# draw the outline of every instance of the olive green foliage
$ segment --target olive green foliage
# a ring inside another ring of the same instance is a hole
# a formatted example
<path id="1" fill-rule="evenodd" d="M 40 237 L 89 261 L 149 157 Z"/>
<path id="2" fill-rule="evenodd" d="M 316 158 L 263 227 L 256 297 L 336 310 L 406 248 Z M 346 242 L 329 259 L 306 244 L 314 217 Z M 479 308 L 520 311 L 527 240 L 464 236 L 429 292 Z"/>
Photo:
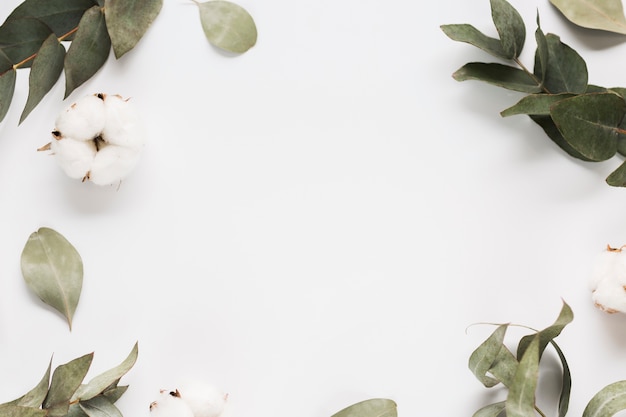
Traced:
<path id="1" fill-rule="evenodd" d="M 362 401 L 345 408 L 335 414 L 331 417 L 397 417 L 397 405 L 393 400 L 381 398 L 375 398 L 363 401 Z"/>
<path id="2" fill-rule="evenodd" d="M 0 415 L 4 417 L 116 417 L 123 416 L 114 403 L 126 392 L 128 386 L 119 385 L 120 379 L 135 365 L 138 355 L 138 344 L 136 343 L 124 361 L 115 367 L 93 378 L 87 383 L 83 382 L 92 363 L 93 353 L 87 354 L 58 366 L 52 373 L 51 362 L 43 376 L 36 386 L 24 395 L 12 401 L 0 405 Z"/>
<path id="3" fill-rule="evenodd" d="M 528 94 L 517 103 L 501 112 L 502 117 L 524 114 L 540 126 L 551 140 L 570 156 L 589 162 L 605 161 L 618 154 L 626 157 L 626 90 L 622 88 L 606 88 L 588 84 L 588 75 L 586 63 L 576 51 L 561 41 L 557 35 L 542 32 L 538 15 L 535 35 L 536 47 L 533 71 L 529 70 L 519 59 L 525 39 L 525 26 L 521 16 L 506 0 L 491 0 L 492 21 L 497 28 L 498 38 L 489 37 L 470 24 L 453 24 L 440 26 L 444 33 L 453 40 L 468 43 L 509 64 L 473 62 L 465 64 L 452 75 L 457 81 L 478 80 L 503 88 Z M 610 186 L 626 187 L 626 167 L 623 163 L 605 180 Z"/>
<path id="4" fill-rule="evenodd" d="M 592 1 L 584 0 L 550 0 L 550 2 L 562 12 L 564 16 L 574 23 L 582 27 L 607 31 L 622 34 L 626 34 L 626 20 L 621 0 L 596 0 Z"/>

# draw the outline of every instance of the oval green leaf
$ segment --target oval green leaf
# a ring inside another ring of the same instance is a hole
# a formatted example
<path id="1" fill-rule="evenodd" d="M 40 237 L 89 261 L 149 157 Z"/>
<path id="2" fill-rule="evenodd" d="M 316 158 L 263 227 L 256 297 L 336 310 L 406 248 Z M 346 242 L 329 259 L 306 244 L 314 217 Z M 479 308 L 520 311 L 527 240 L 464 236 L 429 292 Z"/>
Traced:
<path id="1" fill-rule="evenodd" d="M 72 38 L 67 34 L 76 28 L 85 11 L 96 4 L 94 0 L 26 0 L 9 15 L 8 20 L 29 17 L 34 18 L 43 22 L 55 33 L 57 37 L 65 37 L 66 41 Z"/>
<path id="2" fill-rule="evenodd" d="M 245 9 L 238 5 L 228 1 L 220 0 L 213 0 L 203 3 L 196 2 L 199 8 L 202 27 L 205 34 L 210 43 L 217 47 L 230 52 L 239 53 L 244 53 L 257 43 L 257 30 L 256 25 L 252 17 Z"/>
<path id="3" fill-rule="evenodd" d="M 38 53 L 33 62 L 29 77 L 29 91 L 28 98 L 20 119 L 19 123 L 22 123 L 30 113 L 34 109 L 57 82 L 63 70 L 65 54 L 65 49 L 58 40 L 55 34 L 51 34 L 42 45 Z"/>
<path id="4" fill-rule="evenodd" d="M 539 83 L 525 72 L 523 70 L 510 66 L 497 63 L 488 63 L 473 62 L 464 65 L 453 74 L 453 78 L 458 81 L 475 80 L 481 81 L 514 91 L 529 93 L 539 93 L 541 90 Z"/>
<path id="5" fill-rule="evenodd" d="M 621 0 L 595 0 L 591 2 L 588 0 L 550 0 L 551 3 L 568 19 L 573 23 L 582 27 L 603 30 L 622 34 L 626 34 L 626 20 Z"/>
<path id="6" fill-rule="evenodd" d="M 103 396 L 98 396 L 90 400 L 78 402 L 81 408 L 89 417 L 123 417 L 122 413 L 118 410 L 116 406 L 107 398 Z"/>
<path id="7" fill-rule="evenodd" d="M 29 67 L 32 62 L 26 59 L 37 53 L 42 44 L 52 32 L 50 28 L 44 23 L 34 18 L 24 17 L 5 21 L 0 28 L 0 47 L 13 64 L 18 64 L 22 67 Z"/>
<path id="8" fill-rule="evenodd" d="M 566 93 L 583 93 L 587 91 L 588 85 L 588 72 L 586 63 L 582 57 L 573 49 L 562 42 L 558 36 L 551 34 L 547 34 L 544 39 L 546 44 L 542 47 L 547 47 L 548 60 L 545 68 L 541 65 L 535 64 L 535 75 L 543 81 L 544 88 L 551 94 Z"/>
<path id="9" fill-rule="evenodd" d="M 514 105 L 502 111 L 500 114 L 504 117 L 523 114 L 528 115 L 543 115 L 548 116 L 550 113 L 550 109 L 553 104 L 566 98 L 573 97 L 573 94 L 531 94 L 524 97 Z"/>
<path id="10" fill-rule="evenodd" d="M 522 18 L 515 8 L 514 8 L 505 0 L 491 0 L 491 5 L 492 19 L 499 35 L 502 48 L 506 54 L 506 58 L 511 59 L 519 57 L 522 51 L 525 41 L 525 26 Z"/>
<path id="11" fill-rule="evenodd" d="M 393 400 L 376 398 L 363 401 L 352 405 L 340 411 L 331 417 L 397 417 L 397 405 Z"/>
<path id="12" fill-rule="evenodd" d="M 607 184 L 611 186 L 618 187 L 626 187 L 626 162 L 623 162 L 620 166 L 609 175 L 606 179 Z"/>
<path id="13" fill-rule="evenodd" d="M 119 58 L 132 49 L 138 43 L 160 12 L 163 4 L 163 0 L 105 0 L 105 18 L 108 31 L 116 58 Z"/>
<path id="14" fill-rule="evenodd" d="M 503 49 L 500 40 L 487 36 L 471 25 L 467 24 L 449 24 L 440 26 L 441 30 L 451 39 L 455 41 L 467 43 L 481 49 L 486 52 L 498 58 L 506 59 L 507 55 Z"/>
<path id="15" fill-rule="evenodd" d="M 55 230 L 48 228 L 42 228 L 31 234 L 23 250 L 21 257 L 21 267 L 23 276 L 29 288 L 45 303 L 54 308 L 66 317 L 71 331 L 72 318 L 78 304 L 82 287 L 83 275 L 83 264 L 80 256 L 71 243 Z"/>
<path id="16" fill-rule="evenodd" d="M 48 393 L 42 405 L 43 408 L 47 410 L 50 417 L 63 416 L 68 412 L 71 398 L 80 385 L 88 371 L 93 359 L 93 352 L 75 359 L 63 365 L 58 366 L 54 371 Z"/>
<path id="17" fill-rule="evenodd" d="M 99 6 L 94 6 L 85 12 L 79 24 L 78 29 L 66 55 L 64 65 L 66 82 L 65 99 L 78 87 L 90 78 L 103 66 L 107 59 L 111 48 L 111 40 L 108 34 L 104 16 L 102 10 Z"/>
<path id="18" fill-rule="evenodd" d="M 594 396 L 587 405 L 583 413 L 583 417 L 610 417 L 621 411 L 626 409 L 626 381 L 618 381 L 605 387 Z"/>

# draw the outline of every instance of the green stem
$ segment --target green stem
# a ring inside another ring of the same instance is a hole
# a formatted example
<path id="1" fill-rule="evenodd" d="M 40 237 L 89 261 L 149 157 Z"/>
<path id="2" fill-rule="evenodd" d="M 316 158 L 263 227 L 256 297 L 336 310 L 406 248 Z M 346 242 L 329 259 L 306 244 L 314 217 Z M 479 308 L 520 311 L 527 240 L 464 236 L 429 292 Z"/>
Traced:
<path id="1" fill-rule="evenodd" d="M 517 57 L 512 60 L 526 73 L 526 74 L 532 78 L 543 91 L 544 92 L 548 94 L 551 94 L 549 90 L 543 84 L 532 72 L 528 70 L 520 60 Z"/>
<path id="2" fill-rule="evenodd" d="M 543 417 L 547 417 L 546 416 L 536 405 L 534 407 L 537 412 Z"/>

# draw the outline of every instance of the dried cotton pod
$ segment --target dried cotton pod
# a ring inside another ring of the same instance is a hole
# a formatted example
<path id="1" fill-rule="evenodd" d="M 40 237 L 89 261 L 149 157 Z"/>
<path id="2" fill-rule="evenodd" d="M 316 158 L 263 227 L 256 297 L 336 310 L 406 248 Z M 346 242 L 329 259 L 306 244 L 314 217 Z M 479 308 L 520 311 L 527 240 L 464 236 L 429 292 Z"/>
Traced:
<path id="1" fill-rule="evenodd" d="M 38 150 L 49 150 L 55 157 L 60 166 L 69 177 L 89 181 L 99 185 L 108 185 L 118 183 L 132 171 L 138 160 L 144 144 L 145 134 L 143 125 L 136 110 L 130 101 L 118 95 L 108 95 L 100 93 L 83 97 L 61 112 L 55 122 L 55 127 L 52 133 L 53 140 Z"/>
<path id="2" fill-rule="evenodd" d="M 626 253 L 625 246 L 618 248 L 608 247 L 598 255 L 591 276 L 590 284 L 592 293 L 592 299 L 595 305 L 602 310 L 608 313 L 615 313 L 619 312 L 626 313 Z"/>

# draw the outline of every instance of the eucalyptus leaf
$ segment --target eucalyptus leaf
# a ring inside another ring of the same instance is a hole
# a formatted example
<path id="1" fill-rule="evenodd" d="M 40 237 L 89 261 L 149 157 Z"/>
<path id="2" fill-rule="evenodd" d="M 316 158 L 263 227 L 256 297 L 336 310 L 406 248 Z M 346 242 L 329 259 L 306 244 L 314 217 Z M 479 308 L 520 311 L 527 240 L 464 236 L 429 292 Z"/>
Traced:
<path id="1" fill-rule="evenodd" d="M 575 149 L 566 141 L 550 116 L 530 115 L 530 118 L 541 127 L 549 138 L 563 150 L 571 156 L 584 161 L 590 162 L 593 161 L 583 155 Z"/>
<path id="2" fill-rule="evenodd" d="M 609 175 L 606 179 L 607 184 L 617 187 L 626 187 L 626 162 L 623 162 L 620 166 Z"/>
<path id="3" fill-rule="evenodd" d="M 537 24 L 537 28 L 535 32 L 535 38 L 537 46 L 535 54 L 535 74 L 538 74 L 542 87 L 545 82 L 545 78 L 544 74 L 546 73 L 548 67 L 549 57 L 549 53 L 547 39 L 544 33 L 541 28 L 540 21 L 539 13 L 537 13 L 536 22 Z"/>
<path id="4" fill-rule="evenodd" d="M 587 89 L 588 77 L 588 73 L 586 64 L 583 58 L 573 49 L 561 41 L 559 37 L 553 34 L 548 33 L 545 37 L 545 44 L 548 54 L 547 65 L 538 63 L 537 60 L 541 60 L 541 56 L 536 56 L 535 69 L 535 74 L 539 79 L 543 80 L 543 85 L 546 91 L 552 94 L 565 93 L 585 93 Z"/>
<path id="5" fill-rule="evenodd" d="M 230 52 L 239 53 L 243 53 L 247 51 L 256 44 L 257 38 L 257 29 L 254 21 L 250 14 L 242 7 L 232 2 L 221 0 L 211 0 L 203 3 L 197 2 L 199 9 L 201 24 L 206 37 L 210 43 L 217 47 Z"/>
<path id="6" fill-rule="evenodd" d="M 456 41 L 463 42 L 473 45 L 498 58 L 507 59 L 507 53 L 505 52 L 499 39 L 488 37 L 473 26 L 468 24 L 449 24 L 439 26 L 445 34 L 451 39 Z"/>
<path id="7" fill-rule="evenodd" d="M 47 417 L 46 411 L 38 408 L 17 406 L 18 405 L 5 405 L 0 407 L 0 412 L 2 417 Z"/>
<path id="8" fill-rule="evenodd" d="M 474 413 L 472 417 L 497 417 L 505 410 L 506 402 L 499 402 L 492 404 L 488 405 L 480 409 L 475 413 Z"/>
<path id="9" fill-rule="evenodd" d="M 522 98 L 514 105 L 502 111 L 500 114 L 504 117 L 523 114 L 530 115 L 541 115 L 550 116 L 550 109 L 553 104 L 566 98 L 573 97 L 573 94 L 532 94 Z"/>
<path id="10" fill-rule="evenodd" d="M 128 387 L 128 385 L 124 385 L 126 386 L 118 386 L 105 390 L 102 395 L 104 395 L 110 401 L 114 403 L 127 391 Z"/>
<path id="11" fill-rule="evenodd" d="M 123 417 L 122 414 L 119 410 L 110 400 L 103 396 L 98 396 L 86 401 L 80 401 L 79 404 L 82 410 L 90 417 Z"/>
<path id="12" fill-rule="evenodd" d="M 49 387 L 50 382 L 51 368 L 52 360 L 50 360 L 48 367 L 45 373 L 38 384 L 30 391 L 28 393 L 16 400 L 16 405 L 27 407 L 32 407 L 39 408 L 43 402 L 47 394 Z"/>
<path id="13" fill-rule="evenodd" d="M 376 398 L 363 401 L 352 405 L 332 415 L 331 417 L 397 417 L 397 406 L 395 402 L 389 399 Z"/>
<path id="14" fill-rule="evenodd" d="M 0 74 L 0 121 L 4 120 L 8 112 L 13 96 L 15 90 L 16 82 L 16 70 L 12 68 Z M 4 55 L 0 53 L 0 62 L 2 62 Z"/>
<path id="15" fill-rule="evenodd" d="M 83 410 L 79 404 L 80 403 L 74 403 L 70 405 L 68 412 L 64 417 L 89 417 Z"/>
<path id="16" fill-rule="evenodd" d="M 522 70 L 514 67 L 497 63 L 469 63 L 460 68 L 453 74 L 453 78 L 458 81 L 475 80 L 481 81 L 511 90 L 528 93 L 537 93 L 541 92 L 540 84 L 528 74 Z"/>
<path id="17" fill-rule="evenodd" d="M 618 381 L 607 386 L 600 390 L 590 401 L 583 412 L 583 417 L 610 417 L 621 411 L 626 409 L 626 381 Z"/>
<path id="18" fill-rule="evenodd" d="M 64 67 L 65 49 L 58 40 L 55 34 L 51 34 L 42 45 L 33 62 L 29 77 L 29 93 L 28 98 L 20 119 L 19 123 L 22 123 L 34 108 L 38 105 L 45 95 L 49 92 L 59 79 Z"/>
<path id="19" fill-rule="evenodd" d="M 551 116 L 564 139 L 575 149 L 584 156 L 594 161 L 601 161 L 611 158 L 617 151 L 617 140 L 618 134 L 617 129 L 626 113 L 626 103 L 622 97 L 613 93 L 594 93 L 585 94 L 562 100 L 554 104 L 551 109 Z"/>
<path id="20" fill-rule="evenodd" d="M 131 352 L 123 362 L 117 366 L 95 377 L 87 384 L 80 387 L 76 392 L 73 398 L 83 401 L 92 399 L 101 393 L 116 382 L 132 368 L 137 360 L 138 352 L 138 343 L 135 344 Z"/>
<path id="21" fill-rule="evenodd" d="M 523 20 L 518 12 L 506 0 L 490 0 L 491 6 L 492 18 L 500 37 L 500 41 L 507 58 L 510 59 L 516 58 L 521 54 L 525 41 L 525 26 Z"/>
<path id="22" fill-rule="evenodd" d="M 582 27 L 603 30 L 622 34 L 626 34 L 626 20 L 621 0 L 595 0 L 591 2 L 588 0 L 549 0 L 553 5 L 559 9 L 562 14 L 573 23 Z"/>
<path id="23" fill-rule="evenodd" d="M 29 288 L 44 302 L 54 308 L 66 317 L 71 331 L 73 315 L 78 304 L 82 287 L 83 275 L 83 266 L 81 257 L 69 241 L 53 229 L 43 227 L 31 234 L 23 250 L 21 257 L 21 268 L 24 279 Z"/>
<path id="24" fill-rule="evenodd" d="M 93 0 L 25 0 L 10 14 L 7 20 L 10 20 L 27 17 L 34 18 L 43 22 L 54 32 L 57 37 L 63 37 L 67 40 L 71 39 L 70 33 L 77 27 L 79 22 L 85 11 L 97 3 Z"/>
<path id="25" fill-rule="evenodd" d="M 105 18 L 108 31 L 116 58 L 119 58 L 132 49 L 138 43 L 160 12 L 163 4 L 163 0 L 105 0 Z"/>
<path id="26" fill-rule="evenodd" d="M 504 385 L 508 387 L 512 384 L 518 365 L 518 361 L 510 350 L 504 346 L 503 346 L 494 362 L 488 372 Z"/>
<path id="27" fill-rule="evenodd" d="M 52 32 L 50 28 L 44 23 L 34 18 L 27 17 L 8 20 L 0 26 L 0 48 L 13 64 L 22 67 L 29 67 L 31 63 L 28 58 L 36 54 L 42 44 Z"/>
<path id="28" fill-rule="evenodd" d="M 559 399 L 559 417 L 564 417 L 567 413 L 569 406 L 569 402 L 571 394 L 571 384 L 572 386 L 571 373 L 567 361 L 562 351 L 558 345 L 554 341 L 550 341 L 556 351 L 562 364 L 563 372 L 561 391 Z"/>
<path id="29" fill-rule="evenodd" d="M 77 88 L 94 75 L 105 63 L 109 55 L 111 47 L 111 40 L 108 34 L 104 16 L 102 10 L 99 6 L 94 6 L 85 12 L 79 24 L 75 37 L 70 46 L 66 55 L 64 65 L 66 82 L 65 99 Z"/>
<path id="30" fill-rule="evenodd" d="M 52 417 L 63 416 L 68 412 L 71 398 L 80 385 L 88 371 L 93 359 L 93 352 L 82 356 L 56 368 L 53 374 L 52 379 L 48 393 L 42 405 L 48 412 L 48 416 Z"/>
<path id="31" fill-rule="evenodd" d="M 563 304 L 559 315 L 553 324 L 534 334 L 523 337 L 519 342 L 517 356 L 520 360 L 526 349 L 537 336 L 539 339 L 539 356 L 541 357 L 548 343 L 551 343 L 562 331 L 567 325 L 573 321 L 573 312 L 567 303 L 563 302 Z"/>
<path id="32" fill-rule="evenodd" d="M 499 380 L 489 376 L 487 374 L 493 366 L 497 359 L 503 347 L 503 341 L 509 324 L 503 324 L 498 326 L 494 332 L 470 355 L 468 366 L 477 379 L 486 387 L 492 387 L 498 384 Z"/>
<path id="33" fill-rule="evenodd" d="M 513 384 L 509 387 L 509 391 L 506 402 L 506 413 L 507 417 L 528 417 L 534 415 L 535 399 L 535 391 L 537 386 L 539 370 L 539 337 L 537 334 L 533 339 L 521 359 L 514 378 Z"/>

